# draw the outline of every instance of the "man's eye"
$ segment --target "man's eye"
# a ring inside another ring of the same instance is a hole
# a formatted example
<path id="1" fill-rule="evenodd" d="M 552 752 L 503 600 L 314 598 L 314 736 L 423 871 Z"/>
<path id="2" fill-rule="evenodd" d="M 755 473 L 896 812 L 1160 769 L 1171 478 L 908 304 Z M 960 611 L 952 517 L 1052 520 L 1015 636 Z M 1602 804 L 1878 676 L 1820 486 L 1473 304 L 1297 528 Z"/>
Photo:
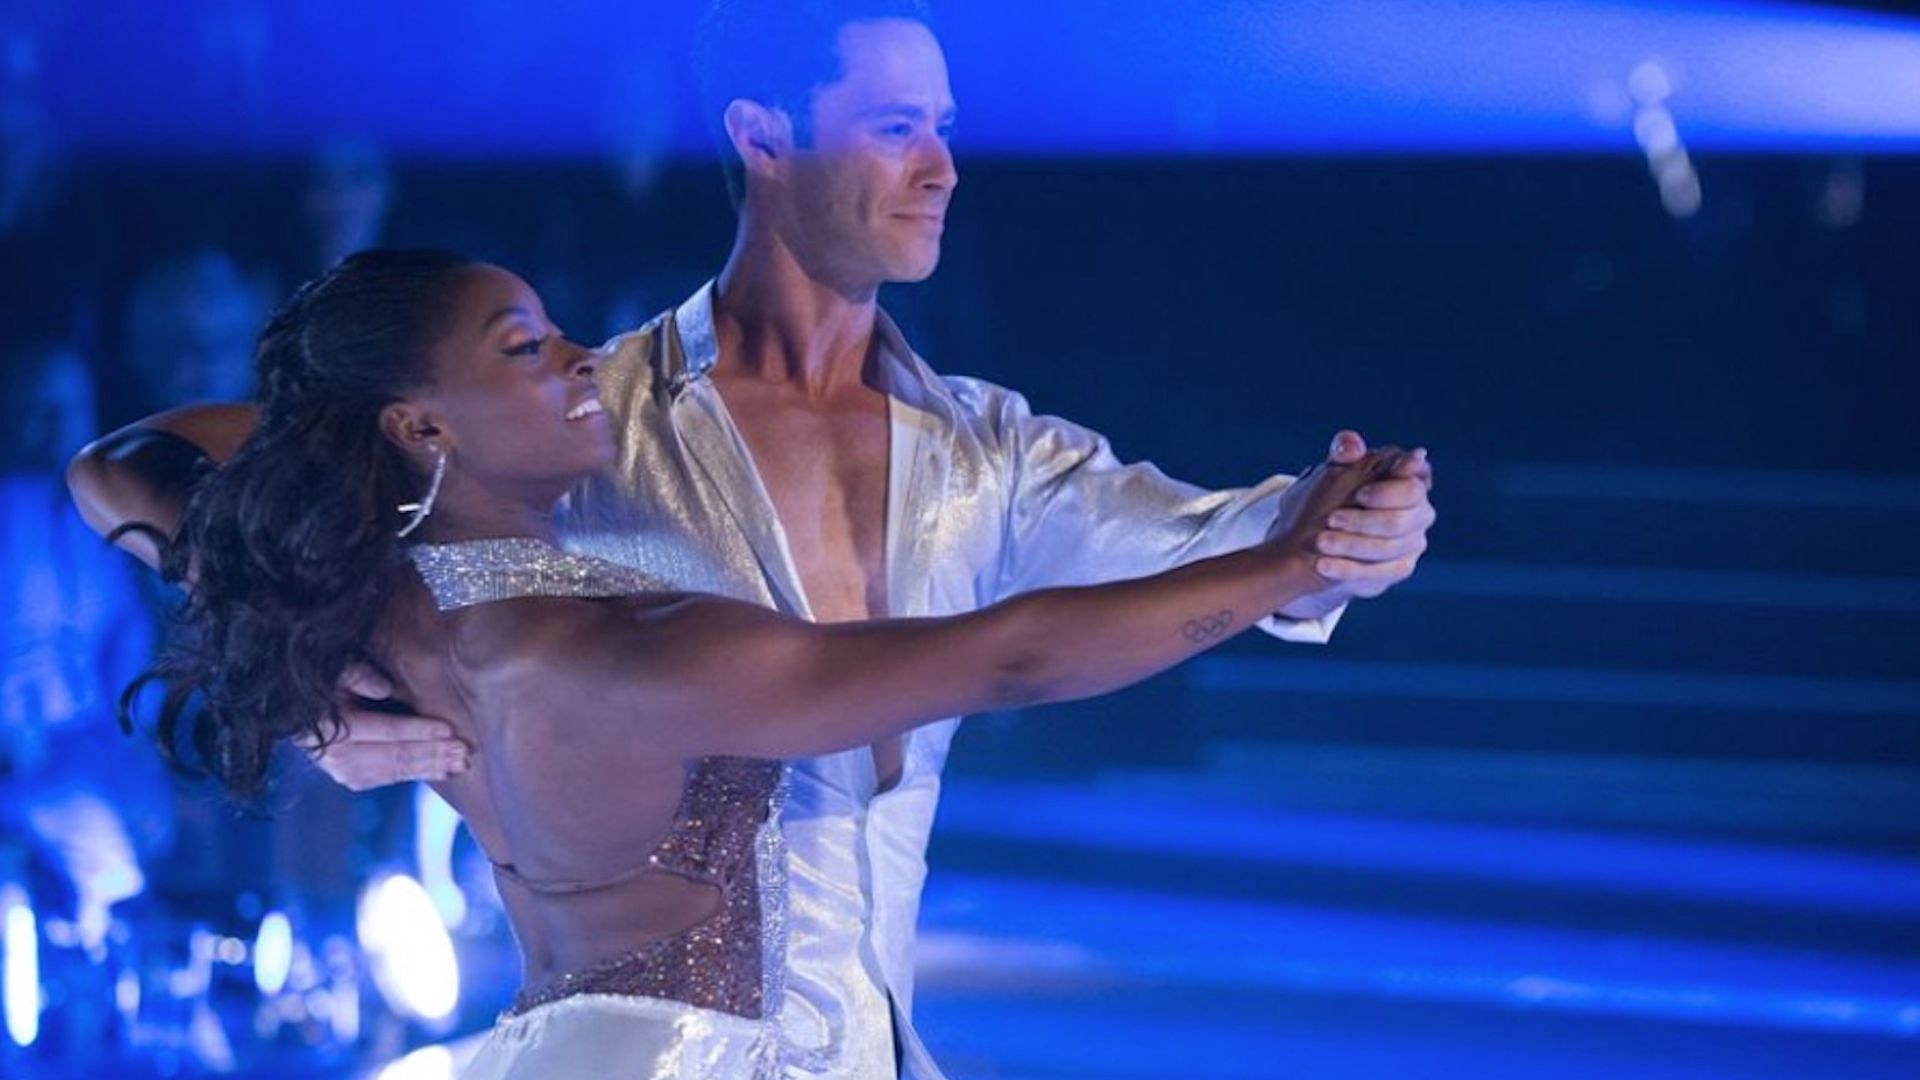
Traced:
<path id="1" fill-rule="evenodd" d="M 508 355 L 521 356 L 538 356 L 547 341 L 545 337 L 530 340 L 522 344 L 506 349 Z"/>
<path id="2" fill-rule="evenodd" d="M 890 137 L 903 138 L 912 135 L 912 125 L 905 123 L 901 123 L 886 126 L 882 133 Z"/>

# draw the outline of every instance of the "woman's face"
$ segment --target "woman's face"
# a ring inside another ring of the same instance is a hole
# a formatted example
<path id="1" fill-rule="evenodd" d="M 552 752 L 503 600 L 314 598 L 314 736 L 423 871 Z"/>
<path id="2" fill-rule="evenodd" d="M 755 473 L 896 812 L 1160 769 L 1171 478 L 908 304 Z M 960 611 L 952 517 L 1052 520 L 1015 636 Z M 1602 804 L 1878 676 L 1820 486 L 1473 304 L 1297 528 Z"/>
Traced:
<path id="1" fill-rule="evenodd" d="M 566 340 L 547 317 L 539 296 L 520 278 L 500 268 L 482 264 L 458 272 L 451 328 L 433 350 L 433 384 L 412 399 L 437 434 L 429 440 L 450 452 L 450 467 L 489 493 L 508 499 L 551 498 L 612 460 L 615 444 L 593 380 L 593 353 Z"/>

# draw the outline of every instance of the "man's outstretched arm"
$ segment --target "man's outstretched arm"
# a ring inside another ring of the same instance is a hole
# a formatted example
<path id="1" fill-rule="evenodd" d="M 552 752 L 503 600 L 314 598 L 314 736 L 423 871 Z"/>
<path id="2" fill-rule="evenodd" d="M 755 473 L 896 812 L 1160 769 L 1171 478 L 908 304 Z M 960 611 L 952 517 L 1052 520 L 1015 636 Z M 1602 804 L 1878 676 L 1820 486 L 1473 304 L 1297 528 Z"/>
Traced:
<path id="1" fill-rule="evenodd" d="M 1295 513 L 1294 478 L 1280 474 L 1248 488 L 1211 492 L 1167 477 L 1149 463 L 1122 463 L 1100 434 L 1057 417 L 1034 415 L 1021 395 L 974 380 L 955 379 L 963 395 L 972 397 L 997 433 L 1011 485 L 1009 518 L 997 595 L 1050 585 L 1081 584 L 1146 573 L 1258 542 L 1274 528 L 1284 528 Z M 1412 573 L 1435 517 L 1428 495 L 1432 470 L 1422 450 L 1405 457 L 1395 474 L 1365 487 L 1323 542 L 1331 584 L 1326 590 L 1294 602 L 1262 627 L 1291 640 L 1324 641 L 1349 599 L 1376 596 Z M 1356 432 L 1340 432 L 1329 451 L 1327 461 L 1346 463 L 1360 459 L 1368 449 Z"/>
<path id="2" fill-rule="evenodd" d="M 193 486 L 203 471 L 229 460 L 258 424 L 256 409 L 244 404 L 205 404 L 178 408 L 136 422 L 90 443 L 69 463 L 68 487 L 82 516 L 92 528 L 151 567 L 159 569 L 166 546 L 178 532 Z M 322 749 L 307 748 L 315 763 L 335 781 L 358 791 L 410 780 L 440 780 L 466 770 L 469 750 L 444 720 L 391 711 L 391 705 L 369 706 L 390 701 L 395 689 L 369 667 L 357 665 L 344 674 L 340 688 L 342 716 L 346 724 L 342 739 Z"/>
<path id="3" fill-rule="evenodd" d="M 69 490 L 83 519 L 95 530 L 154 569 L 159 569 L 164 549 L 178 531 L 195 481 L 205 469 L 227 461 L 256 427 L 256 413 L 252 405 L 206 404 L 176 408 L 136 422 L 91 442 L 74 457 L 66 473 Z"/>

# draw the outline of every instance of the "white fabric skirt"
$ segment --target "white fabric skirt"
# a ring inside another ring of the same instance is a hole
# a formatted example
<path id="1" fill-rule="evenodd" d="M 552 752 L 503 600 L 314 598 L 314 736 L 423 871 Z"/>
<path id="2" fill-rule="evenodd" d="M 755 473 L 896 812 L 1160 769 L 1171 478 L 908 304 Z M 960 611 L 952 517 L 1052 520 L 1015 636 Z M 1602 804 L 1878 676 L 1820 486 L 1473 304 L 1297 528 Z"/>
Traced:
<path id="1" fill-rule="evenodd" d="M 462 1080 L 575 1080 L 777 1080 L 781 1072 L 781 1040 L 777 1025 L 662 999 L 584 993 L 544 1005 L 498 1022 L 461 1074 Z"/>

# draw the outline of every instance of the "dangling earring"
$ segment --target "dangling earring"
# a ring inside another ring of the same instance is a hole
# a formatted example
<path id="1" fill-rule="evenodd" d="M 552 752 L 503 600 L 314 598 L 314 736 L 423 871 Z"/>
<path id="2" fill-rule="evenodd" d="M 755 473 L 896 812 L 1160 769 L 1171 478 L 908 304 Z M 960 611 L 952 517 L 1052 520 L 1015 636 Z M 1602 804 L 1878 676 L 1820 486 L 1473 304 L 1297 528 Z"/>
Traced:
<path id="1" fill-rule="evenodd" d="M 422 502 L 401 504 L 396 508 L 400 513 L 412 515 L 397 533 L 397 537 L 404 538 L 417 529 L 431 514 L 446 473 L 448 456 L 444 449 L 436 448 L 436 458 L 428 489 Z"/>

